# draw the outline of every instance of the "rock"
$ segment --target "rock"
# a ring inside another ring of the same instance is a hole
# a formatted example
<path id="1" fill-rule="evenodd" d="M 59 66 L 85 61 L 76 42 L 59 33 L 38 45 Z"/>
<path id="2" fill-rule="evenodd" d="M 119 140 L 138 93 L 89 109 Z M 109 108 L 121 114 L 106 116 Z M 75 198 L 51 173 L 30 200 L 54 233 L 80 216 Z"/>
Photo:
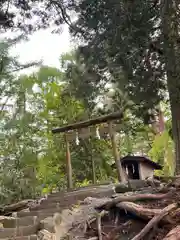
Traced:
<path id="1" fill-rule="evenodd" d="M 25 226 L 21 226 L 17 228 L 1 228 L 0 235 L 0 239 L 7 238 L 13 238 L 15 236 L 26 236 L 36 234 L 39 228 L 39 225 L 37 224 L 35 225 Z"/>
<path id="2" fill-rule="evenodd" d="M 48 217 L 46 218 L 40 222 L 40 228 L 43 229 L 44 229 L 50 232 L 50 233 L 54 233 L 55 230 L 54 229 L 53 217 Z"/>
<path id="3" fill-rule="evenodd" d="M 84 224 L 88 221 L 92 220 L 97 212 L 96 211 L 94 208 L 95 207 L 90 204 L 86 205 L 81 205 L 77 208 L 75 208 L 71 211 L 68 209 L 63 210 L 60 214 L 54 216 L 55 232 L 55 236 L 57 240 L 64 239 L 69 233 L 71 236 L 76 236 L 78 230 L 78 236 L 83 235 Z M 90 202 L 94 199 L 89 199 L 91 198 L 87 199 L 87 202 Z M 71 233 L 68 232 L 71 230 Z M 102 203 L 102 198 L 101 201 Z M 74 230 L 75 232 L 72 231 Z M 80 238 L 75 238 L 78 239 Z"/>
<path id="4" fill-rule="evenodd" d="M 176 178 L 174 181 L 173 180 L 171 185 L 176 188 L 180 188 L 180 176 L 176 176 Z"/>
<path id="5" fill-rule="evenodd" d="M 48 231 L 44 229 L 42 230 L 40 230 L 38 234 L 38 239 L 41 240 L 55 240 L 56 239 L 54 234 L 49 232 L 50 231 Z"/>
<path id="6" fill-rule="evenodd" d="M 115 186 L 115 192 L 118 193 L 123 193 L 127 192 L 132 191 L 132 188 L 127 185 L 128 184 L 121 183 L 116 185 Z"/>
<path id="7" fill-rule="evenodd" d="M 14 221 L 16 220 L 16 218 L 7 216 L 0 216 L 0 228 L 4 228 L 4 226 L 6 223 L 7 222 L 11 221 L 9 222 Z"/>

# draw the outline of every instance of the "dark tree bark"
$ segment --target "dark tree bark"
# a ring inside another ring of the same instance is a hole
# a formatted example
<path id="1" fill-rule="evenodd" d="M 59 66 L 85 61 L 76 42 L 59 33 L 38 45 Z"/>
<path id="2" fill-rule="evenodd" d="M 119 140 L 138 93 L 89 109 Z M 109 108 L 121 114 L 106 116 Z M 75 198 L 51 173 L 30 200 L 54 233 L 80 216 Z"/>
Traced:
<path id="1" fill-rule="evenodd" d="M 176 1 L 170 0 L 161 0 L 161 7 L 162 29 L 164 46 L 165 66 L 167 74 L 167 83 L 169 94 L 170 102 L 172 117 L 172 126 L 173 138 L 175 145 L 175 156 L 176 174 L 180 174 L 180 50 L 178 26 L 179 24 L 177 15 L 177 8 Z"/>

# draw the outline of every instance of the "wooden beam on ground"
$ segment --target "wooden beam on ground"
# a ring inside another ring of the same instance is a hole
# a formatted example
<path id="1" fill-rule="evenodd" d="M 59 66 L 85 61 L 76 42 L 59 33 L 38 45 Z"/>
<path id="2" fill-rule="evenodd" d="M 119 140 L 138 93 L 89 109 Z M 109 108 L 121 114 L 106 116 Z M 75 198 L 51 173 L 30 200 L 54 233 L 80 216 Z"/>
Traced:
<path id="1" fill-rule="evenodd" d="M 117 120 L 121 120 L 123 116 L 123 113 L 121 112 L 116 112 L 114 113 L 99 117 L 85 121 L 84 121 L 77 123 L 71 124 L 58 128 L 52 130 L 53 135 L 54 134 L 57 133 L 61 133 L 72 130 L 77 129 L 84 128 L 94 125 L 103 123 L 108 121 Z"/>

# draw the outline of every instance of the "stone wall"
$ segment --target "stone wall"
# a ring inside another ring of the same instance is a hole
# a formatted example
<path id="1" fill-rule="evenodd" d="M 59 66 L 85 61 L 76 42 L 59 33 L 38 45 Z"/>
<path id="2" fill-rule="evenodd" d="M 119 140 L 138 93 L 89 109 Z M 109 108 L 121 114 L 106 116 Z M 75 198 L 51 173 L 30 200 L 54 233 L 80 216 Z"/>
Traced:
<path id="1" fill-rule="evenodd" d="M 140 174 L 140 178 L 141 180 L 145 180 L 147 178 L 153 178 L 154 172 L 153 170 L 148 164 L 141 162 L 139 168 Z"/>

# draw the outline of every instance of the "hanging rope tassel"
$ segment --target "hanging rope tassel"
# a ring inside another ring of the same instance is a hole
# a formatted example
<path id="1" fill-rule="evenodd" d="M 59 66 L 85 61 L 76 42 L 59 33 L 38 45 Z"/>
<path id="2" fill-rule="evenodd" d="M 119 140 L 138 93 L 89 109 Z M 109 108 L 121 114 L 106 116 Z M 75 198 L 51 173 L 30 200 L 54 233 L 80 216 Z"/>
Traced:
<path id="1" fill-rule="evenodd" d="M 80 141 L 79 140 L 78 132 L 76 130 L 76 145 L 79 145 Z"/>
<path id="2" fill-rule="evenodd" d="M 97 139 L 100 139 L 99 128 L 100 127 L 96 127 L 96 135 Z"/>

